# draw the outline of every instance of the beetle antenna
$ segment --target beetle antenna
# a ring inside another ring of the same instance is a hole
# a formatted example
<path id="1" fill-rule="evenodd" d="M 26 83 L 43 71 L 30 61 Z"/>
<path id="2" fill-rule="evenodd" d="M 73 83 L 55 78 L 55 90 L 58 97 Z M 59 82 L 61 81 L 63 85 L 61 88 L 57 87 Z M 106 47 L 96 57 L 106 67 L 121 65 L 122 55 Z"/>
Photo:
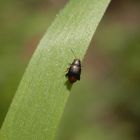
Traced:
<path id="1" fill-rule="evenodd" d="M 71 51 L 73 54 L 76 60 L 76 56 L 73 50 L 71 48 Z"/>

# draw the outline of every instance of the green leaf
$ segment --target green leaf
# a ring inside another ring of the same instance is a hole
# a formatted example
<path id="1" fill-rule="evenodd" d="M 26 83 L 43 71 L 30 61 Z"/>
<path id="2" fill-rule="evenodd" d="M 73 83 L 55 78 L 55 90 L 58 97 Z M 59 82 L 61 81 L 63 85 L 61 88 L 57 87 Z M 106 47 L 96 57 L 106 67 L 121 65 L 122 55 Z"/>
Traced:
<path id="1" fill-rule="evenodd" d="M 73 61 L 74 57 L 70 49 L 72 49 L 78 58 L 82 60 L 87 49 L 98 24 L 102 17 L 108 5 L 110 0 L 71 0 L 56 18 L 41 41 L 32 58 L 30 62 L 22 79 L 12 103 L 2 127 L 0 136 L 1 140 L 53 140 L 61 117 L 66 103 L 69 96 L 72 85 L 69 83 L 65 77 L 65 72 L 67 68 L 69 63 Z M 78 82 L 73 85 L 79 84 Z"/>

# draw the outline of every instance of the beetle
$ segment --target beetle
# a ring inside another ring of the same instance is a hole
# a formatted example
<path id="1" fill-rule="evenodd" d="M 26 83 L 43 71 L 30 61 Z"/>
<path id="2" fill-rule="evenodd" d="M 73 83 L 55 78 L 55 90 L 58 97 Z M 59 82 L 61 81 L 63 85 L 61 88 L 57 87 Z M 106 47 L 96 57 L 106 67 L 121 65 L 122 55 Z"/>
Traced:
<path id="1" fill-rule="evenodd" d="M 66 76 L 71 84 L 72 84 L 78 80 L 80 80 L 81 70 L 81 63 L 80 59 L 74 59 L 72 63 L 71 63 L 69 68 L 67 69 L 68 71 L 65 76 Z"/>

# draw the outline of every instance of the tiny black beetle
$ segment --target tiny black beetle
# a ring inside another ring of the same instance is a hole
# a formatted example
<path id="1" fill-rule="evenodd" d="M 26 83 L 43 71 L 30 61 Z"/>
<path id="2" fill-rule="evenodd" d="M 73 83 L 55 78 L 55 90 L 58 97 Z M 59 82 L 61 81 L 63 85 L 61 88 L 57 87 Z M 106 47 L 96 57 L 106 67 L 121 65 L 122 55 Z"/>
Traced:
<path id="1" fill-rule="evenodd" d="M 80 80 L 81 70 L 81 61 L 78 59 L 74 59 L 74 60 L 68 69 L 68 71 L 65 76 L 66 76 L 71 84 L 72 84 L 78 80 Z"/>

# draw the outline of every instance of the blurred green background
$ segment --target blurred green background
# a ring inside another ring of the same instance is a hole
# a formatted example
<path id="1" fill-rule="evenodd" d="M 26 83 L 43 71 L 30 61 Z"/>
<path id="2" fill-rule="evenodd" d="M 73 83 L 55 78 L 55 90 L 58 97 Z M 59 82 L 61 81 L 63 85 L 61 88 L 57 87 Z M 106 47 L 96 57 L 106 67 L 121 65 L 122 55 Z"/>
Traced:
<path id="1" fill-rule="evenodd" d="M 83 62 L 81 81 L 74 84 L 71 94 L 63 115 L 57 135 L 57 140 L 136 140 L 140 140 L 140 0 L 112 0 L 110 5 L 95 34 L 88 51 Z M 1 0 L 0 9 L 0 127 L 8 110 L 8 109 L 22 76 L 36 46 L 43 35 L 59 11 L 69 1 L 63 0 L 11 0 L 3 1 Z"/>

